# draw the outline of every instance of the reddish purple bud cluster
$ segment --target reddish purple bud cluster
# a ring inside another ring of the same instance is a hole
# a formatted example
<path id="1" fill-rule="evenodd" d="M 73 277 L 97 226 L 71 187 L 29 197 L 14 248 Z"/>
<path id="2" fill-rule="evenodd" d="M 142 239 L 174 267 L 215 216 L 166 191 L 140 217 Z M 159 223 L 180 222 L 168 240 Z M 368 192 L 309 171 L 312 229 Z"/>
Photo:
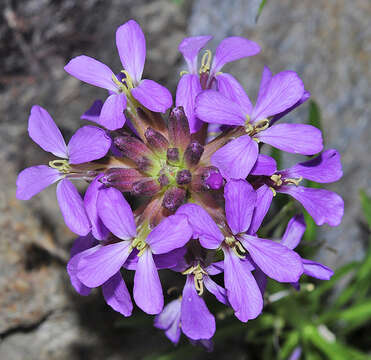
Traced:
<path id="1" fill-rule="evenodd" d="M 342 199 L 335 193 L 322 189 L 299 186 L 302 179 L 325 183 L 336 181 L 342 176 L 340 156 L 335 149 L 323 151 L 321 132 L 308 124 L 274 124 L 283 116 L 308 99 L 309 95 L 298 75 L 290 70 L 274 75 L 265 67 L 256 104 L 252 104 L 242 87 L 233 76 L 220 72 L 226 63 L 257 54 L 261 50 L 256 43 L 240 37 L 227 37 L 218 46 L 213 57 L 207 49 L 198 68 L 198 53 L 212 37 L 204 36 L 185 38 L 179 46 L 189 69 L 181 76 L 176 93 L 176 105 L 167 116 L 161 115 L 172 107 L 172 97 L 168 90 L 154 81 L 142 78 L 146 49 L 144 34 L 136 22 L 131 20 L 117 29 L 116 44 L 124 70 L 116 75 L 105 64 L 86 56 L 77 56 L 64 67 L 68 73 L 85 82 L 109 90 L 105 102 L 98 100 L 81 117 L 100 126 L 84 126 L 75 133 L 67 145 L 50 115 L 39 106 L 33 106 L 29 120 L 29 135 L 40 147 L 60 158 L 45 165 L 35 166 L 21 171 L 17 181 L 17 198 L 27 200 L 57 180 L 57 198 L 67 226 L 80 237 L 74 243 L 67 269 L 72 285 L 82 295 L 88 295 L 92 288 L 101 287 L 106 303 L 125 316 L 130 316 L 133 308 L 132 298 L 122 276 L 127 271 L 135 271 L 133 297 L 137 306 L 147 313 L 156 315 L 155 326 L 163 330 L 172 342 L 177 343 L 182 332 L 191 340 L 210 347 L 215 330 L 215 319 L 206 306 L 203 295 L 207 289 L 220 302 L 233 308 L 235 316 L 243 322 L 256 318 L 262 311 L 267 277 L 299 288 L 299 279 L 304 274 L 320 279 L 330 279 L 332 270 L 321 264 L 302 258 L 294 251 L 305 230 L 304 217 L 298 214 L 291 219 L 281 240 L 277 241 L 260 238 L 257 233 L 277 192 L 288 194 L 300 202 L 318 225 L 327 224 L 334 227 L 340 223 L 344 209 Z M 317 156 L 287 169 L 278 170 L 274 158 L 260 153 L 261 142 L 291 153 Z M 162 268 L 184 274 L 184 287 L 178 290 L 178 297 L 164 306 L 163 290 L 158 273 Z M 82 180 L 89 183 L 83 199 L 70 180 Z M 215 282 L 214 275 L 224 274 L 224 280 Z M 211 131 L 220 133 L 210 141 Z"/>

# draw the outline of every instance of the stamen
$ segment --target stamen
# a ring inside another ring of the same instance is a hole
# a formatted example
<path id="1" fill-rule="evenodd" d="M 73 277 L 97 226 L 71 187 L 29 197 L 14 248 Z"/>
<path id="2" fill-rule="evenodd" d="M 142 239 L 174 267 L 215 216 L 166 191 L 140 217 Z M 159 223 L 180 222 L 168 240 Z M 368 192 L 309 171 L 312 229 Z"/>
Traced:
<path id="1" fill-rule="evenodd" d="M 283 182 L 281 178 L 283 176 L 280 174 L 275 174 L 270 177 L 270 178 L 275 184 L 275 185 L 280 186 L 284 183 Z"/>
<path id="2" fill-rule="evenodd" d="M 298 178 L 290 178 L 284 179 L 285 184 L 293 184 L 297 186 L 299 185 L 299 184 L 303 179 L 303 177 L 301 176 Z"/>
<path id="3" fill-rule="evenodd" d="M 57 159 L 59 160 L 50 161 L 49 163 L 49 167 L 56 169 L 60 172 L 63 173 L 69 173 L 71 170 L 71 168 L 68 162 L 68 160 L 63 160 Z"/>
<path id="4" fill-rule="evenodd" d="M 237 250 L 236 246 L 235 245 L 232 249 L 233 251 L 236 255 L 238 257 L 241 259 L 245 259 L 246 256 L 242 254 L 240 254 Z"/>
<path id="5" fill-rule="evenodd" d="M 199 71 L 200 75 L 202 73 L 204 73 L 210 70 L 212 56 L 212 52 L 210 50 L 206 50 L 202 57 L 201 62 L 201 66 Z"/>
<path id="6" fill-rule="evenodd" d="M 200 297 L 203 293 L 204 289 L 203 280 L 203 276 L 208 274 L 207 273 L 199 264 L 196 266 L 192 266 L 186 270 L 181 273 L 184 275 L 194 274 L 194 282 L 196 290 Z"/>
<path id="7" fill-rule="evenodd" d="M 277 194 L 276 190 L 272 187 L 269 187 L 272 192 L 273 192 L 273 193 L 274 198 Z"/>
<path id="8" fill-rule="evenodd" d="M 189 73 L 188 71 L 184 70 L 180 72 L 180 76 L 182 76 Z"/>
<path id="9" fill-rule="evenodd" d="M 121 70 L 121 74 L 122 72 L 125 76 L 125 80 L 124 79 L 123 84 L 124 82 L 125 81 L 125 85 L 128 90 L 130 90 L 134 88 L 134 84 L 132 79 L 129 73 L 125 70 Z"/>
<path id="10" fill-rule="evenodd" d="M 130 248 L 131 250 L 135 248 L 139 251 L 137 255 L 138 257 L 142 256 L 148 245 L 147 244 L 143 239 L 139 238 L 135 238 L 132 242 L 130 246 Z"/>

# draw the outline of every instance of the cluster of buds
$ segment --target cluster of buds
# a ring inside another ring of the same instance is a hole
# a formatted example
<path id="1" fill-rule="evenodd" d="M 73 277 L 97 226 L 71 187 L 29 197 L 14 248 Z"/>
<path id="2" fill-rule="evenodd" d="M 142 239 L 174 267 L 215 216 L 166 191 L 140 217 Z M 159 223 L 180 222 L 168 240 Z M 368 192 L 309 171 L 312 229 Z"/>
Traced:
<path id="1" fill-rule="evenodd" d="M 298 185 L 304 179 L 322 183 L 336 182 L 342 175 L 340 156 L 334 149 L 323 151 L 321 132 L 317 128 L 303 124 L 275 124 L 279 119 L 308 99 L 309 95 L 297 74 L 291 71 L 283 71 L 274 76 L 265 66 L 257 100 L 254 106 L 234 76 L 220 72 L 226 63 L 257 54 L 261 50 L 256 43 L 240 37 L 227 37 L 218 46 L 213 57 L 207 49 L 198 68 L 198 54 L 212 37 L 208 36 L 185 38 L 178 47 L 188 64 L 188 71 L 183 71 L 177 88 L 175 108 L 170 92 L 158 83 L 142 78 L 146 49 L 144 34 L 136 22 L 131 20 L 117 29 L 116 44 L 124 70 L 115 75 L 105 64 L 86 56 L 77 56 L 64 67 L 68 73 L 85 82 L 108 90 L 108 97 L 104 102 L 97 100 L 81 117 L 96 124 L 84 126 L 76 131 L 67 145 L 50 115 L 41 107 L 33 106 L 29 120 L 29 135 L 42 148 L 60 158 L 45 165 L 30 167 L 20 173 L 17 182 L 17 198 L 27 200 L 51 184 L 57 182 L 57 197 L 66 225 L 79 236 L 73 245 L 67 270 L 74 288 L 82 295 L 88 295 L 92 288 L 101 287 L 107 304 L 125 316 L 130 316 L 134 307 L 124 279 L 127 271 L 135 271 L 133 293 L 136 305 L 146 313 L 155 315 L 155 326 L 163 330 L 172 342 L 177 343 L 182 333 L 192 341 L 199 341 L 208 347 L 215 332 L 215 319 L 203 300 L 207 290 L 220 302 L 233 309 L 235 315 L 242 323 L 255 318 L 262 312 L 267 277 L 299 288 L 299 279 L 304 274 L 320 279 L 329 279 L 333 271 L 322 264 L 302 258 L 294 251 L 305 230 L 304 218 L 300 213 L 290 220 L 281 240 L 260 239 L 257 234 L 277 192 L 288 194 L 301 203 L 317 224 L 335 226 L 340 223 L 344 208 L 342 199 L 336 194 L 326 190 Z M 291 153 L 317 156 L 287 169 L 277 170 L 275 159 L 260 152 L 262 142 Z M 164 306 L 163 288 L 158 273 L 162 268 L 185 275 L 183 289 L 178 288 L 177 297 Z M 70 180 L 82 180 L 89 183 L 83 199 Z"/>

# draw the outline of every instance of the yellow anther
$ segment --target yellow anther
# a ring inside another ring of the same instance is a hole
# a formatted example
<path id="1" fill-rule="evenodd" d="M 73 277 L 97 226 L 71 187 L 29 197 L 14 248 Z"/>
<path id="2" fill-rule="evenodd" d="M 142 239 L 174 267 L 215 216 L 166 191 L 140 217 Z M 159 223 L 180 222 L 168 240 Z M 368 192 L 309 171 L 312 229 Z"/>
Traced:
<path id="1" fill-rule="evenodd" d="M 126 88 L 127 86 L 128 90 L 130 90 L 134 88 L 134 84 L 132 79 L 129 73 L 125 70 L 121 70 L 121 74 L 122 72 L 125 76 L 126 77 L 122 79 L 122 82 L 126 84 Z"/>
<path id="2" fill-rule="evenodd" d="M 229 246 L 233 246 L 235 244 L 235 240 L 234 237 L 226 237 L 225 239 L 225 243 Z"/>
<path id="3" fill-rule="evenodd" d="M 49 167 L 56 169 L 60 172 L 63 173 L 69 173 L 71 169 L 70 164 L 69 166 L 68 160 L 55 160 L 49 162 Z"/>
<path id="4" fill-rule="evenodd" d="M 147 244 L 143 239 L 139 238 L 134 238 L 130 246 L 131 251 L 132 250 L 135 248 L 139 251 L 137 255 L 138 257 L 142 256 L 148 245 Z"/>
<path id="5" fill-rule="evenodd" d="M 212 55 L 211 51 L 210 50 L 206 50 L 202 57 L 201 62 L 201 66 L 199 71 L 200 75 L 202 73 L 204 73 L 210 70 Z"/>
<path id="6" fill-rule="evenodd" d="M 246 254 L 246 251 L 242 245 L 238 240 L 235 245 L 238 249 L 240 253 L 244 254 L 245 252 Z"/>
<path id="7" fill-rule="evenodd" d="M 180 76 L 182 76 L 189 73 L 188 71 L 184 70 L 180 72 Z"/>
<path id="8" fill-rule="evenodd" d="M 245 255 L 244 254 L 240 254 L 237 249 L 235 245 L 232 249 L 236 256 L 240 258 L 241 259 L 245 259 Z"/>
<path id="9" fill-rule="evenodd" d="M 117 78 L 113 73 L 112 78 L 113 82 L 119 87 L 121 87 L 123 85 Z"/>
<path id="10" fill-rule="evenodd" d="M 296 179 L 297 178 L 290 178 L 284 179 L 285 184 L 293 184 L 297 186 L 299 185 L 299 184 L 303 179 L 304 178 L 300 176 L 300 177 Z"/>
<path id="11" fill-rule="evenodd" d="M 270 177 L 270 178 L 275 184 L 275 185 L 280 186 L 284 183 L 283 182 L 281 178 L 283 176 L 280 174 L 275 174 Z"/>
<path id="12" fill-rule="evenodd" d="M 277 193 L 276 190 L 272 187 L 269 187 L 272 192 L 274 197 L 278 194 Z"/>
<path id="13" fill-rule="evenodd" d="M 182 272 L 183 275 L 187 275 L 192 274 L 194 275 L 194 282 L 196 290 L 199 296 L 203 294 L 204 289 L 203 282 L 203 276 L 208 274 L 207 273 L 199 264 L 197 266 L 193 266 Z"/>
<path id="14" fill-rule="evenodd" d="M 268 128 L 270 123 L 268 119 L 263 119 L 256 123 L 254 126 L 255 133 L 261 132 L 262 131 Z"/>

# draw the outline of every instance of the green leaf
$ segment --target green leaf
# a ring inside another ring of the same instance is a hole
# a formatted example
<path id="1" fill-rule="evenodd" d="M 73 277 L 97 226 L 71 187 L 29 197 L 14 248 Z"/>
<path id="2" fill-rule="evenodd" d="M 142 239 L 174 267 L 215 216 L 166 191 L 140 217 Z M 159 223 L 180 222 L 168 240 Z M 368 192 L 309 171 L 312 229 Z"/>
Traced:
<path id="1" fill-rule="evenodd" d="M 299 333 L 296 331 L 292 331 L 287 337 L 287 338 L 283 344 L 280 349 L 279 355 L 279 359 L 287 359 L 292 352 L 298 344 L 299 342 Z"/>
<path id="2" fill-rule="evenodd" d="M 364 216 L 368 224 L 370 231 L 371 229 L 371 200 L 367 195 L 365 191 L 366 190 L 361 189 L 360 192 L 360 196 L 361 204 Z"/>
<path id="3" fill-rule="evenodd" d="M 371 320 L 371 300 L 370 300 L 358 305 L 350 307 L 347 309 L 343 311 L 339 312 L 337 318 L 340 320 L 345 321 L 349 324 L 354 328 L 356 326 L 358 327 Z"/>
<path id="4" fill-rule="evenodd" d="M 309 103 L 309 109 L 308 120 L 308 124 L 309 124 L 316 127 L 322 131 L 323 131 L 322 125 L 321 122 L 321 115 L 319 107 L 315 101 L 311 100 Z"/>
<path id="5" fill-rule="evenodd" d="M 276 148 L 271 147 L 273 148 L 271 148 L 270 156 L 274 158 L 277 164 L 277 168 L 280 169 L 282 168 L 282 151 Z"/>
<path id="6" fill-rule="evenodd" d="M 261 14 L 263 9 L 266 4 L 267 0 L 262 0 L 259 7 L 258 12 L 255 19 L 255 22 L 257 22 Z"/>

